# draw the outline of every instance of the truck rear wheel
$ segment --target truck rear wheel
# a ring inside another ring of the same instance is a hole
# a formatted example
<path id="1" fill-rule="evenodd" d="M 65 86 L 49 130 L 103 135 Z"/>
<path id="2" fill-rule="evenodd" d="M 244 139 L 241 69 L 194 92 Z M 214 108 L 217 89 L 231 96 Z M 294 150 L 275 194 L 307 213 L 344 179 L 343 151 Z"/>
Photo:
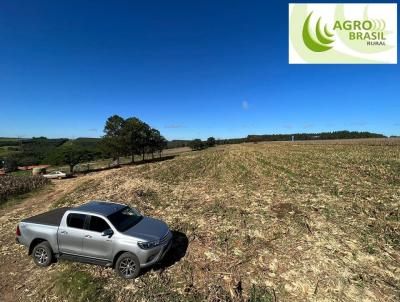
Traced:
<path id="1" fill-rule="evenodd" d="M 50 265 L 52 261 L 53 257 L 52 249 L 51 248 L 50 244 L 47 242 L 42 242 L 37 245 L 34 248 L 32 252 L 32 256 L 35 263 L 37 265 L 41 267 L 45 267 Z"/>
<path id="2" fill-rule="evenodd" d="M 120 276 L 125 279 L 131 279 L 135 278 L 139 275 L 140 271 L 140 264 L 138 258 L 133 254 L 128 252 L 124 252 L 118 259 L 115 266 L 115 269 L 119 276 Z"/>

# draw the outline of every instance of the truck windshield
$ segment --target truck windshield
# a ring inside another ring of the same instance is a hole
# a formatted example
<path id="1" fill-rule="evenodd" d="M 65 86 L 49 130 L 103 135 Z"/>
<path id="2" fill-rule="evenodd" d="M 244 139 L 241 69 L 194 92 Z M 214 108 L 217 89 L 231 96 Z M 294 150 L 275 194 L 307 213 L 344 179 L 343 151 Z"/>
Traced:
<path id="1" fill-rule="evenodd" d="M 129 207 L 126 207 L 121 210 L 114 213 L 108 216 L 109 221 L 111 222 L 118 231 L 123 232 L 137 224 L 143 217 L 140 213 L 136 211 L 136 210 Z"/>

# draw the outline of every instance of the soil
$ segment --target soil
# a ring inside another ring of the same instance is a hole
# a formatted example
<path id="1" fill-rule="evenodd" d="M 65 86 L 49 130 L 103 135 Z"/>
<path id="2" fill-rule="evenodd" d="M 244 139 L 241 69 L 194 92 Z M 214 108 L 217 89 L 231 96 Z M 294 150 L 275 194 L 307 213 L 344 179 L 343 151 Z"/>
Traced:
<path id="1" fill-rule="evenodd" d="M 27 254 L 26 248 L 22 246 L 17 246 L 15 239 L 15 232 L 16 226 L 21 219 L 28 217 L 47 211 L 53 202 L 72 190 L 80 183 L 82 178 L 73 178 L 62 180 L 54 180 L 51 185 L 41 190 L 36 194 L 27 198 L 16 204 L 4 205 L 0 210 L 0 231 L 1 229 L 0 244 L 1 248 L 0 253 L 0 268 L 0 301 L 6 302 L 19 300 L 21 293 L 24 292 L 24 286 L 25 276 L 31 274 L 33 269 L 37 269 L 32 260 Z M 16 250 L 19 255 L 14 255 Z"/>

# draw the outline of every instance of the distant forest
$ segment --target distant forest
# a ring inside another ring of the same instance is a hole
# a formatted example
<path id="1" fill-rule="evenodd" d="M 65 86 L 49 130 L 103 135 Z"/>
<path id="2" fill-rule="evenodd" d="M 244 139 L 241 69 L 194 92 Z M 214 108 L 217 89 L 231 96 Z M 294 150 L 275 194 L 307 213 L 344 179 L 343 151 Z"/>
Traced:
<path id="1" fill-rule="evenodd" d="M 315 133 L 301 133 L 287 134 L 253 135 L 249 135 L 245 138 L 241 139 L 233 139 L 234 142 L 250 142 L 273 141 L 291 141 L 293 136 L 294 141 L 311 140 L 322 140 L 345 139 L 349 139 L 372 138 L 383 138 L 387 137 L 381 134 L 367 132 L 347 131 L 342 131 L 327 132 Z M 217 144 L 232 144 L 231 139 L 223 140 L 217 140 Z"/>
<path id="2" fill-rule="evenodd" d="M 119 165 L 119 158 L 130 156 L 132 164 L 135 160 L 135 156 L 141 156 L 144 162 L 147 153 L 154 160 L 156 153 L 161 158 L 162 152 L 167 146 L 167 141 L 160 133 L 157 129 L 153 128 L 143 121 L 135 117 L 130 117 L 125 119 L 117 115 L 113 115 L 108 118 L 105 123 L 104 130 L 105 135 L 101 138 L 88 138 L 68 139 L 64 138 L 50 139 L 43 137 L 34 137 L 29 139 L 7 138 L 0 138 L 0 169 L 4 169 L 8 173 L 16 170 L 18 166 L 27 166 L 40 164 L 63 165 L 68 165 L 71 173 L 76 165 L 80 163 L 93 161 L 99 159 L 113 159 Z"/>
<path id="3" fill-rule="evenodd" d="M 368 132 L 364 132 L 350 131 L 342 130 L 344 131 L 325 132 L 317 133 L 304 133 L 282 134 L 251 135 L 244 138 L 216 139 L 216 144 L 236 144 L 250 142 L 275 141 L 291 141 L 293 136 L 295 141 L 304 140 L 321 140 L 344 139 L 374 138 L 383 138 L 387 137 L 381 134 Z M 167 148 L 187 147 L 190 146 L 191 140 L 171 140 L 173 141 L 168 141 Z"/>
<path id="4" fill-rule="evenodd" d="M 100 138 L 80 138 L 72 140 L 65 138 L 49 139 L 45 137 L 34 137 L 28 139 L 4 138 L 0 138 L 0 161 L 9 159 L 8 160 L 15 162 L 15 165 L 21 166 L 41 164 L 49 162 L 49 157 L 57 150 L 68 147 L 83 150 L 91 155 L 92 158 L 101 158 L 102 153 L 99 147 Z"/>

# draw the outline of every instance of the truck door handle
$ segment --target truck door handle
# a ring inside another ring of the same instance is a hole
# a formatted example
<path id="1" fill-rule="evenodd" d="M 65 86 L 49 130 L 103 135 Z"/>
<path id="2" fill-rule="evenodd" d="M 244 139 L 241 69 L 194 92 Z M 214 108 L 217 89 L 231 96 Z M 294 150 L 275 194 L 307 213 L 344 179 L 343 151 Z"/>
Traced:
<path id="1" fill-rule="evenodd" d="M 86 235 L 83 237 L 88 238 L 92 238 L 92 236 L 90 235 Z"/>
<path id="2" fill-rule="evenodd" d="M 60 231 L 60 234 L 64 234 L 65 235 L 69 233 L 66 231 Z"/>

